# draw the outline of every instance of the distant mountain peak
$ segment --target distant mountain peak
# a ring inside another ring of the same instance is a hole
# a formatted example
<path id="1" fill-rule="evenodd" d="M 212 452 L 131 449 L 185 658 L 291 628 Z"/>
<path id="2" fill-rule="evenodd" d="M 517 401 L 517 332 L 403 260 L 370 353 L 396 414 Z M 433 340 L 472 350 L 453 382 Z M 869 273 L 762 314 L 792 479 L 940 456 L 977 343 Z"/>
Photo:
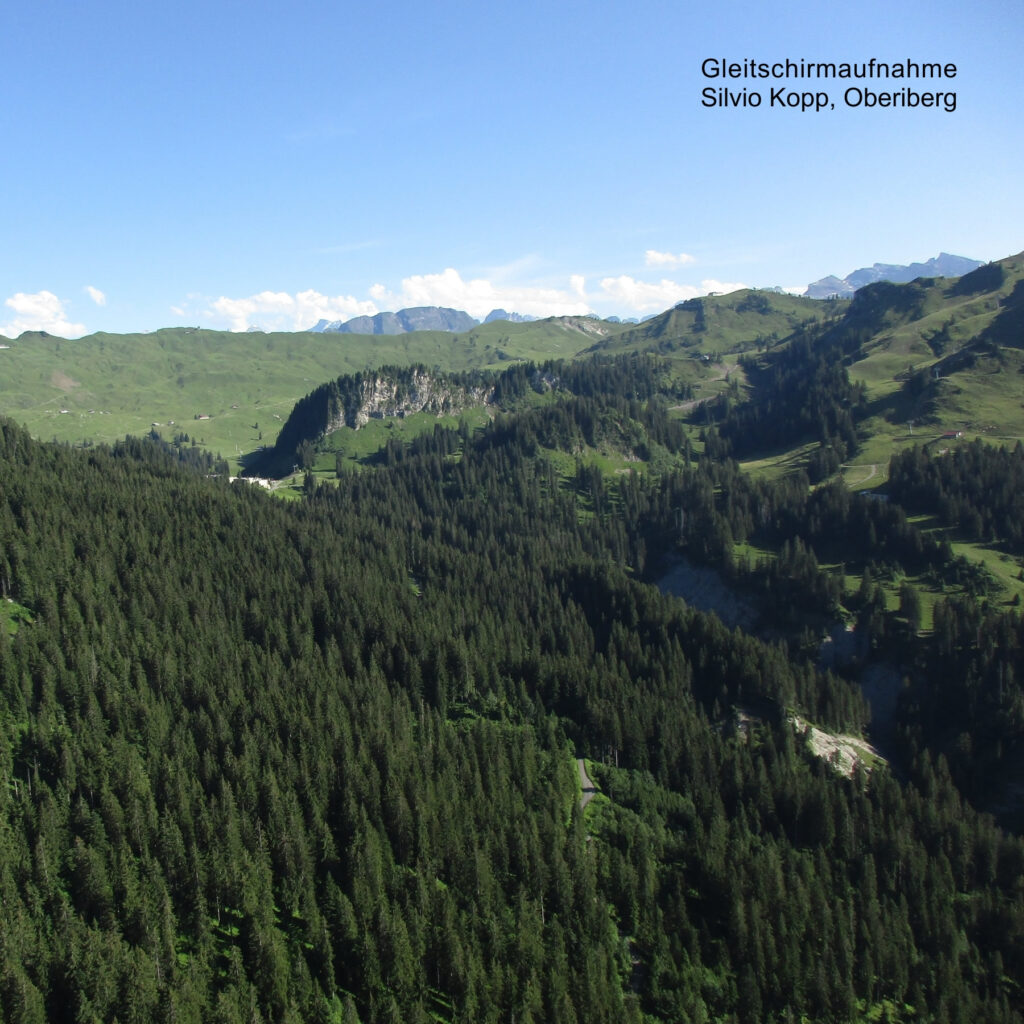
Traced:
<path id="1" fill-rule="evenodd" d="M 346 321 L 321 319 L 310 331 L 314 333 L 350 333 L 384 335 L 392 335 L 421 330 L 435 330 L 450 331 L 455 333 L 470 330 L 481 322 L 466 312 L 447 307 L 425 306 L 404 308 L 396 312 L 384 312 L 369 316 L 358 316 Z M 491 311 L 482 322 L 488 323 L 500 320 L 516 323 L 526 323 L 536 321 L 536 316 L 511 312 L 498 308 Z"/>
<path id="2" fill-rule="evenodd" d="M 895 283 L 907 283 L 919 277 L 959 277 L 983 265 L 983 262 L 942 252 L 938 256 L 923 263 L 913 263 L 909 265 L 895 265 L 876 263 L 871 268 L 859 268 L 841 279 L 831 275 L 810 284 L 805 291 L 805 297 L 822 299 L 836 296 L 848 299 L 862 286 L 878 281 L 889 281 Z"/>
<path id="3" fill-rule="evenodd" d="M 423 330 L 436 330 L 458 332 L 469 330 L 480 322 L 463 311 L 445 307 L 425 306 L 407 308 L 394 312 L 384 312 L 371 316 L 359 316 L 346 321 L 328 321 L 321 319 L 311 330 L 316 333 L 352 333 L 376 335 L 393 335 Z"/>
<path id="4" fill-rule="evenodd" d="M 528 314 L 510 313 L 503 309 L 498 308 L 491 311 L 484 319 L 483 323 L 488 323 L 499 320 L 508 321 L 514 323 L 520 323 L 533 322 L 539 318 Z"/>

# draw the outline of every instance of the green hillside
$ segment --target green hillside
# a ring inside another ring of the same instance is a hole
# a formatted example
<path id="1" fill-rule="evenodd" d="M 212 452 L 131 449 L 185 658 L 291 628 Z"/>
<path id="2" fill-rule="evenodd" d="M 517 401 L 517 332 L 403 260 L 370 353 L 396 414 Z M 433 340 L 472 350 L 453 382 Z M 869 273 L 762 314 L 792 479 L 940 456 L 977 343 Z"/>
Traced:
<path id="1" fill-rule="evenodd" d="M 181 433 L 236 465 L 246 454 L 272 443 L 297 400 L 328 379 L 380 366 L 418 364 L 443 370 L 499 369 L 515 362 L 650 352 L 671 359 L 676 379 L 693 387 L 692 399 L 677 403 L 677 414 L 691 417 L 696 444 L 706 401 L 724 393 L 757 401 L 757 388 L 748 371 L 760 363 L 770 365 L 795 336 L 826 335 L 856 349 L 845 356 L 851 378 L 866 385 L 866 409 L 858 427 L 863 441 L 847 462 L 850 483 L 877 485 L 888 456 L 911 442 L 952 430 L 992 438 L 1024 437 L 1024 412 L 1013 388 L 1024 362 L 1017 342 L 1023 259 L 1014 256 L 958 280 L 917 281 L 907 285 L 876 284 L 860 291 L 855 301 L 816 301 L 769 291 L 751 290 L 691 300 L 636 326 L 571 316 L 521 324 L 500 321 L 481 325 L 466 333 L 424 332 L 395 336 L 235 333 L 178 328 L 140 335 L 93 335 L 73 341 L 29 333 L 0 349 L 0 410 L 26 425 L 37 437 L 75 442 L 106 442 L 155 430 L 168 440 Z M 808 457 L 807 439 L 795 448 L 759 451 L 749 464 L 771 472 L 801 465 Z"/>
<path id="2" fill-rule="evenodd" d="M 1019 301 L 1024 280 L 1024 255 L 1017 255 L 982 268 L 956 281 L 928 280 L 878 289 L 870 337 L 849 367 L 850 375 L 866 383 L 869 413 L 862 426 L 865 440 L 851 476 L 860 476 L 859 468 L 887 463 L 890 455 L 908 445 L 932 441 L 941 445 L 945 433 L 961 433 L 960 442 L 978 437 L 992 441 L 1012 442 L 1024 437 L 1024 325 L 1020 322 Z M 872 487 L 884 482 L 877 474 L 870 479 Z"/>
<path id="3" fill-rule="evenodd" d="M 698 387 L 697 401 L 686 408 L 695 427 L 707 419 L 693 407 L 730 389 L 732 402 L 761 398 L 751 375 L 758 366 L 771 370 L 796 337 L 814 339 L 814 346 L 826 359 L 842 361 L 851 380 L 865 384 L 865 406 L 857 427 L 862 441 L 850 459 L 849 482 L 875 486 L 885 479 L 879 474 L 890 455 L 908 445 L 960 430 L 964 436 L 1013 441 L 1024 436 L 1024 405 L 1021 401 L 1021 373 L 1024 367 L 1024 253 L 982 267 L 959 279 L 921 279 L 902 285 L 880 282 L 861 289 L 853 300 L 818 301 L 755 289 L 692 300 L 590 347 L 589 351 L 607 354 L 634 351 L 658 352 L 674 360 L 681 374 Z M 760 470 L 787 471 L 807 461 L 809 436 L 796 446 L 764 447 L 749 464 Z"/>
<path id="4" fill-rule="evenodd" d="M 823 387 L 826 373 L 838 373 L 857 388 L 856 439 L 849 435 L 842 458 L 852 485 L 876 487 L 885 481 L 884 467 L 891 455 L 912 444 L 943 441 L 946 434 L 1008 442 L 1024 437 L 1024 405 L 1021 401 L 1021 374 L 1024 368 L 1024 256 L 1020 255 L 981 267 L 960 279 L 919 279 L 904 285 L 881 282 L 863 287 L 851 301 L 818 306 L 819 316 L 799 316 L 808 301 L 759 292 L 692 301 L 601 345 L 604 350 L 631 348 L 663 352 L 675 359 L 688 352 L 695 382 L 703 376 L 703 389 L 688 411 L 694 430 L 714 420 L 730 436 L 730 446 L 756 472 L 779 473 L 806 466 L 817 445 L 828 440 L 811 424 L 784 432 L 780 416 L 792 423 L 809 409 L 808 400 Z M 825 412 L 819 397 L 814 416 L 834 420 L 834 414 Z M 835 392 L 830 401 L 848 403 L 853 395 Z M 774 338 L 765 334 L 771 324 L 779 324 Z M 702 399 L 717 398 L 704 409 Z"/>
<path id="5" fill-rule="evenodd" d="M 564 317 L 519 324 L 499 320 L 463 333 L 419 332 L 391 337 L 309 333 L 277 334 L 220 332 L 191 328 L 170 328 L 147 334 L 123 335 L 95 334 L 71 341 L 39 333 L 28 333 L 0 348 L 0 411 L 25 424 L 36 437 L 74 442 L 107 442 L 155 429 L 168 439 L 181 432 L 232 461 L 272 440 L 296 401 L 326 379 L 384 365 L 421 364 L 446 370 L 501 368 L 516 360 L 542 360 L 649 350 L 677 356 L 679 373 L 703 388 L 702 395 L 716 394 L 739 353 L 784 340 L 798 324 L 834 316 L 845 304 L 816 302 L 775 293 L 746 291 L 724 296 L 714 296 L 668 311 L 641 325 L 618 324 L 585 317 Z"/>
<path id="6" fill-rule="evenodd" d="M 868 469 L 858 461 L 913 406 L 916 442 L 986 381 L 995 412 L 1019 400 L 1019 268 L 1009 265 L 958 281 L 877 288 L 759 343 L 740 334 L 802 305 L 707 309 L 740 319 L 729 353 L 692 350 L 693 307 L 637 327 L 565 319 L 432 336 L 226 335 L 186 331 L 72 342 L 29 335 L 0 351 L 58 410 L 47 420 L 79 429 L 109 419 L 116 435 L 192 402 L 187 419 L 155 429 L 233 438 L 253 469 L 303 468 L 285 502 L 212 473 L 209 452 L 145 437 L 83 450 L 33 441 L 20 425 L 0 419 L 0 1016 L 5 1021 L 149 1020 L 452 1024 L 559 1021 L 593 1024 L 974 1021 L 1021 1024 L 1024 1014 L 1024 633 L 1024 449 L 945 439 Z M 933 363 L 884 375 L 901 347 L 918 353 L 923 338 Z M 854 463 L 865 491 L 887 475 L 888 501 L 846 487 Z M 583 804 L 581 758 L 601 794 Z M 73 402 L 104 395 L 113 408 L 82 412 Z"/>
<path id="7" fill-rule="evenodd" d="M 699 355 L 733 355 L 772 347 L 787 338 L 801 325 L 818 324 L 842 315 L 850 303 L 840 300 L 814 300 L 766 290 L 744 289 L 724 295 L 712 295 L 687 301 L 590 348 L 591 352 L 614 353 L 628 351 L 650 351 L 662 354 Z"/>
<path id="8" fill-rule="evenodd" d="M 383 365 L 420 363 L 452 370 L 503 366 L 514 360 L 572 356 L 595 339 L 620 330 L 620 326 L 581 318 L 561 318 L 523 324 L 495 321 L 458 336 L 445 332 L 419 332 L 392 337 L 308 333 L 286 334 L 237 333 L 181 328 L 134 335 L 94 334 L 73 341 L 29 332 L 0 348 L 0 412 L 24 424 L 38 438 L 77 442 L 111 442 L 128 434 L 141 435 L 155 428 L 168 440 L 181 431 L 231 460 L 272 440 L 296 401 L 318 384 L 340 374 Z"/>

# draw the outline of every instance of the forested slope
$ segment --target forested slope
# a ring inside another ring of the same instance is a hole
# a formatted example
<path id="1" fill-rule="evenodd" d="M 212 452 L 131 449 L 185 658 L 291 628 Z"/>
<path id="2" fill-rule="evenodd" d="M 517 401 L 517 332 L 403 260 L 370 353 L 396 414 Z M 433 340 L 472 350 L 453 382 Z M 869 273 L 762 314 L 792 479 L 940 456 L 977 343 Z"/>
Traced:
<path id="1" fill-rule="evenodd" d="M 673 486 L 629 476 L 614 485 L 584 471 L 569 486 L 537 452 L 538 422 L 498 420 L 482 434 L 439 430 L 389 454 L 389 465 L 308 490 L 306 501 L 286 505 L 245 484 L 203 477 L 142 442 L 84 452 L 37 444 L 13 424 L 0 423 L 0 594 L 25 612 L 0 638 L 0 987 L 4 1020 L 574 1021 L 867 1019 L 1020 1021 L 1024 970 L 1024 846 L 964 804 L 945 769 L 922 752 L 903 783 L 883 769 L 846 780 L 806 752 L 785 716 L 789 710 L 838 728 L 858 728 L 866 710 L 854 686 L 639 583 L 643 563 L 666 547 L 679 499 L 709 487 L 710 517 L 728 479 L 682 475 Z M 618 763 L 598 773 L 608 796 L 579 812 L 574 753 Z M 733 708 L 758 706 L 760 718 L 737 730 Z"/>

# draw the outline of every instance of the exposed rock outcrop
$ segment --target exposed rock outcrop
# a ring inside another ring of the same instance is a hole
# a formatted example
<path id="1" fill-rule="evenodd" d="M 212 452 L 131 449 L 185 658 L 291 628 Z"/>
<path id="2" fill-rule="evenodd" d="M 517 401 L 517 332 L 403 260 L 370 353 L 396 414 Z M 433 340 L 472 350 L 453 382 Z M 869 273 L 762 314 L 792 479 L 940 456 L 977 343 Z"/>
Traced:
<path id="1" fill-rule="evenodd" d="M 428 412 L 439 416 L 457 414 L 467 407 L 490 403 L 494 392 L 493 386 L 473 385 L 456 381 L 447 375 L 437 374 L 422 369 L 401 370 L 393 374 L 385 372 L 358 375 L 355 388 L 344 396 L 340 407 L 333 409 L 322 431 L 324 435 L 345 425 L 356 430 L 373 419 L 405 416 L 419 412 Z"/>

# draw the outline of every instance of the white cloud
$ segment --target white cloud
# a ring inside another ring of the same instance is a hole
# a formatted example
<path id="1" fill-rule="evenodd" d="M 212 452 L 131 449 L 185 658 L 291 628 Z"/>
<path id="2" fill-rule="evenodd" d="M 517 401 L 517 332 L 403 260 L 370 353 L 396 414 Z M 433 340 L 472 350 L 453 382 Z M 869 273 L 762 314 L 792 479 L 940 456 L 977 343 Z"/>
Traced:
<path id="1" fill-rule="evenodd" d="M 640 281 L 625 274 L 618 277 L 605 277 L 600 284 L 602 295 L 606 302 L 610 302 L 631 312 L 643 313 L 663 310 L 685 299 L 696 297 L 701 292 L 697 288 L 665 279 L 655 283 Z"/>
<path id="2" fill-rule="evenodd" d="M 751 287 L 750 285 L 740 282 L 724 282 L 714 279 L 703 279 L 701 283 L 702 294 L 727 294 L 739 290 Z"/>
<path id="3" fill-rule="evenodd" d="M 665 278 L 658 282 L 645 282 L 626 275 L 601 279 L 602 304 L 615 303 L 620 308 L 632 313 L 660 312 L 684 300 L 698 297 L 712 292 L 723 293 L 730 292 L 747 286 L 740 283 L 726 283 L 711 279 L 704 279 L 699 286 L 681 284 Z"/>
<path id="4" fill-rule="evenodd" d="M 231 331 L 244 331 L 253 326 L 267 330 L 296 331 L 307 330 L 321 320 L 343 320 L 360 315 L 372 315 L 378 311 L 373 301 L 357 299 L 351 296 L 330 297 L 311 289 L 292 295 L 285 292 L 265 291 L 252 296 L 236 299 L 222 296 L 215 301 L 207 314 L 228 325 Z"/>
<path id="5" fill-rule="evenodd" d="M 435 305 L 464 310 L 480 320 L 495 308 L 503 308 L 509 311 L 541 317 L 561 315 L 585 315 L 591 311 L 584 292 L 584 277 L 572 275 L 569 289 L 529 284 L 496 283 L 489 279 L 479 278 L 464 280 L 456 269 L 447 268 L 442 273 L 410 276 L 403 279 L 400 291 L 392 293 L 382 285 L 374 285 L 369 292 L 385 309 L 394 310 L 407 307 Z"/>
<path id="6" fill-rule="evenodd" d="M 5 305 L 16 313 L 15 319 L 8 324 L 0 326 L 0 333 L 10 338 L 14 338 L 26 331 L 42 331 L 66 338 L 82 336 L 87 331 L 84 325 L 70 322 L 66 317 L 64 302 L 51 292 L 44 290 L 36 293 L 17 293 L 5 300 Z"/>
<path id="7" fill-rule="evenodd" d="M 350 295 L 330 297 L 311 289 L 296 293 L 266 291 L 243 298 L 221 297 L 206 305 L 201 316 L 236 332 L 255 327 L 265 330 L 297 331 L 310 329 L 321 319 L 333 321 L 420 306 L 440 306 L 463 310 L 481 320 L 493 309 L 502 308 L 511 312 L 540 317 L 594 314 L 630 316 L 662 311 L 684 300 L 712 292 L 724 293 L 748 286 L 705 278 L 699 285 L 682 284 L 666 278 L 652 283 L 625 275 L 602 278 L 597 291 L 588 291 L 585 275 L 572 273 L 563 284 L 516 279 L 514 275 L 497 269 L 490 277 L 464 278 L 458 270 L 449 267 L 439 273 L 413 275 L 403 278 L 397 289 L 377 282 L 368 289 L 368 298 L 360 299 Z M 175 314 L 186 317 L 188 306 L 171 308 Z"/>
<path id="8" fill-rule="evenodd" d="M 680 253 L 676 254 L 649 249 L 645 254 L 645 264 L 648 266 L 681 266 L 693 263 L 696 261 L 694 256 L 686 253 Z"/>
<path id="9" fill-rule="evenodd" d="M 90 285 L 85 287 L 85 291 L 87 292 L 94 303 L 99 306 L 105 306 L 107 301 L 104 293 L 100 290 Z"/>

